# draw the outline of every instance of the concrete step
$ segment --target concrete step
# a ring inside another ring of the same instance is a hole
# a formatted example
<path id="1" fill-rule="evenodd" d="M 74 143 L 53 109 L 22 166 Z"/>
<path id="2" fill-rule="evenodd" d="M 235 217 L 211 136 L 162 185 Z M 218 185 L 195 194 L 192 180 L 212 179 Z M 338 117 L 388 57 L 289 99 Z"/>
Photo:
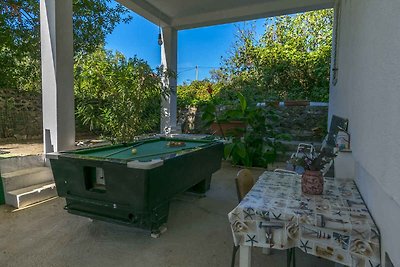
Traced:
<path id="1" fill-rule="evenodd" d="M 10 205 L 16 208 L 22 208 L 35 203 L 40 202 L 53 197 L 57 196 L 56 187 L 54 181 L 49 183 L 44 183 L 30 186 L 12 191 L 7 192 L 5 196 L 6 204 Z"/>
<path id="2" fill-rule="evenodd" d="M 2 159 L 0 159 L 0 171 L 2 174 L 7 173 L 13 172 L 18 170 L 30 168 L 35 167 L 44 167 L 45 165 L 43 155 L 33 155 L 29 156 L 21 156 Z"/>
<path id="3" fill-rule="evenodd" d="M 4 188 L 4 192 L 13 191 L 21 188 L 25 188 L 33 185 L 51 182 L 54 182 L 53 176 L 51 168 L 46 167 L 35 167 L 31 168 L 23 169 L 7 173 L 1 173 Z"/>

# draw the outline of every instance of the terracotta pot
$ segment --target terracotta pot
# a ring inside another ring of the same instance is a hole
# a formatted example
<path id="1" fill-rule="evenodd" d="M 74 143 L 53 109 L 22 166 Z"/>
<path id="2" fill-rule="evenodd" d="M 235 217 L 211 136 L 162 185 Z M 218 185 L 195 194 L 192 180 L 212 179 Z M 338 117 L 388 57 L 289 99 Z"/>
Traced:
<path id="1" fill-rule="evenodd" d="M 305 194 L 315 195 L 319 195 L 323 193 L 323 189 L 324 179 L 322 173 L 319 171 L 314 171 L 306 170 L 304 174 L 302 176 L 302 184 L 301 182 L 302 188 L 302 192 Z"/>
<path id="2" fill-rule="evenodd" d="M 278 101 L 271 101 L 273 102 L 268 102 L 268 106 L 273 107 L 279 107 L 280 102 Z"/>
<path id="3" fill-rule="evenodd" d="M 308 106 L 310 103 L 310 101 L 304 100 L 287 100 L 289 101 L 284 101 L 284 105 L 287 106 Z"/>
<path id="4" fill-rule="evenodd" d="M 240 137 L 244 135 L 240 132 L 240 133 L 235 132 L 235 129 L 241 128 L 239 129 L 244 129 L 246 128 L 246 124 L 244 122 L 240 121 L 229 121 L 231 122 L 226 122 L 220 123 L 220 125 L 225 136 L 233 135 L 237 137 Z M 222 136 L 221 130 L 219 126 L 216 122 L 215 122 L 211 124 L 210 128 L 211 130 L 215 135 Z"/>

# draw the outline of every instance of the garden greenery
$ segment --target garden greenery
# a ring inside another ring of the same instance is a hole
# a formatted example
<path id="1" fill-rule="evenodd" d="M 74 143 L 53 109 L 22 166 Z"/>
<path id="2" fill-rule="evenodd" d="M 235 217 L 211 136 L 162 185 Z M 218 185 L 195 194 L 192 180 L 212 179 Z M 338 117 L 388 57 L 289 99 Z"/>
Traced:
<path id="1" fill-rule="evenodd" d="M 40 60 L 40 15 L 39 0 L 1 0 L 0 6 L 0 88 L 11 89 L 15 89 L 40 92 L 41 81 Z M 76 54 L 81 53 L 89 53 L 93 52 L 100 46 L 104 46 L 105 42 L 106 36 L 112 32 L 119 23 L 128 23 L 132 18 L 127 9 L 121 5 L 111 0 L 73 0 L 73 29 L 74 51 Z"/>
<path id="2" fill-rule="evenodd" d="M 162 86 L 161 78 L 165 74 L 160 71 L 154 72 L 146 62 L 136 57 L 127 60 L 120 52 L 113 53 L 103 49 L 99 49 L 93 53 L 84 55 L 78 55 L 75 66 L 75 83 L 76 113 L 77 117 L 84 125 L 88 125 L 92 131 L 117 141 L 124 142 L 130 141 L 137 135 L 150 132 L 158 132 L 160 120 L 160 108 L 161 96 L 167 94 L 167 89 Z"/>
<path id="3" fill-rule="evenodd" d="M 236 101 L 237 92 L 243 94 L 250 103 L 263 102 L 267 100 L 275 100 L 279 101 L 290 100 L 306 100 L 327 102 L 329 98 L 329 78 L 332 38 L 333 10 L 328 9 L 292 15 L 282 16 L 267 19 L 265 23 L 265 30 L 261 37 L 257 37 L 255 28 L 240 28 L 230 55 L 224 58 L 219 69 L 212 71 L 214 87 L 219 89 L 215 96 L 222 102 Z M 196 90 L 202 90 L 202 84 L 209 81 L 196 81 L 191 84 L 184 85 L 178 88 L 178 97 L 185 99 L 190 95 L 191 101 L 184 100 L 179 103 L 186 104 L 195 104 L 209 100 Z"/>

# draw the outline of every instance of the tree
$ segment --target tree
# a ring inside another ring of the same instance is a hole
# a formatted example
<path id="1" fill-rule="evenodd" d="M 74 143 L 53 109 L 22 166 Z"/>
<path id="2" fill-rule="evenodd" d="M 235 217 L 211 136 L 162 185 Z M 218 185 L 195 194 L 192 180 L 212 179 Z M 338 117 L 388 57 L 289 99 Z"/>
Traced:
<path id="1" fill-rule="evenodd" d="M 137 135 L 150 132 L 159 132 L 161 96 L 167 93 L 168 89 L 163 86 L 162 79 L 166 74 L 159 70 L 155 73 L 146 62 L 136 57 L 127 60 L 120 52 L 113 53 L 100 48 L 94 52 L 89 54 L 78 54 L 75 66 L 75 86 L 76 108 L 77 119 L 96 133 L 117 141 L 130 141 Z"/>
<path id="2" fill-rule="evenodd" d="M 40 91 L 40 49 L 39 0 L 0 0 L 0 78 L 0 88 L 15 88 Z M 118 23 L 131 21 L 132 17 L 128 14 L 128 10 L 119 4 L 113 5 L 111 0 L 73 0 L 74 48 L 74 53 L 89 53 L 94 51 L 100 46 L 104 45 L 106 35 L 112 32 Z"/>
<path id="3" fill-rule="evenodd" d="M 250 101 L 264 101 L 268 99 L 280 100 L 295 99 L 305 99 L 317 101 L 328 101 L 329 79 L 329 71 L 331 51 L 333 15 L 333 10 L 329 9 L 267 19 L 265 25 L 265 32 L 261 38 L 257 39 L 253 28 L 239 29 L 239 34 L 230 57 L 224 59 L 222 66 L 219 70 L 214 72 L 214 77 L 225 84 L 221 94 L 225 92 L 227 97 L 231 96 L 234 91 L 242 92 Z"/>

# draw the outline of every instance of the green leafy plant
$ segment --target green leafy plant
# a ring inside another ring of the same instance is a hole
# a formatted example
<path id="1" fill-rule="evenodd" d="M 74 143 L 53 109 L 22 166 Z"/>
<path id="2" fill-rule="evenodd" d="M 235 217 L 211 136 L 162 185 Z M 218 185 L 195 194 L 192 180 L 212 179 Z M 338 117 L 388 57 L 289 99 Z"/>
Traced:
<path id="1" fill-rule="evenodd" d="M 329 95 L 329 73 L 332 39 L 333 9 L 327 9 L 291 15 L 281 16 L 267 19 L 265 23 L 265 30 L 261 38 L 258 38 L 254 25 L 238 28 L 236 39 L 229 56 L 223 59 L 220 69 L 213 71 L 213 76 L 216 81 L 223 84 L 220 94 L 222 98 L 231 99 L 236 96 L 233 92 L 241 92 L 248 101 L 283 100 L 290 100 L 305 99 L 313 101 L 328 101 Z"/>
<path id="2" fill-rule="evenodd" d="M 113 53 L 99 48 L 97 51 L 91 54 L 83 55 L 78 59 L 79 63 L 75 65 L 75 80 L 76 114 L 78 119 L 85 125 L 89 126 L 90 130 L 107 138 L 120 142 L 130 141 L 137 135 L 150 132 L 154 132 L 159 131 L 161 96 L 168 94 L 168 88 L 163 87 L 162 80 L 162 76 L 169 75 L 160 69 L 154 72 L 146 62 L 135 57 L 127 60 L 121 53 Z"/>
<path id="3" fill-rule="evenodd" d="M 277 155 L 283 151 L 284 147 L 279 140 L 288 139 L 288 135 L 277 133 L 274 128 L 274 124 L 277 122 L 278 118 L 272 109 L 264 108 L 253 106 L 249 106 L 245 98 L 242 94 L 238 94 L 239 104 L 238 108 L 226 112 L 230 118 L 236 118 L 243 121 L 247 126 L 245 129 L 236 129 L 243 132 L 243 137 L 232 136 L 232 143 L 225 145 L 224 154 L 227 159 L 231 159 L 233 164 L 237 164 L 247 166 L 255 166 L 266 167 L 270 164 L 276 161 Z"/>
<path id="4" fill-rule="evenodd" d="M 216 123 L 218 125 L 220 132 L 222 135 L 223 139 L 225 139 L 225 133 L 221 127 L 221 123 L 226 122 L 229 120 L 227 113 L 224 113 L 220 105 L 219 104 L 219 99 L 217 98 L 213 95 L 214 91 L 213 92 L 212 84 L 208 84 L 207 88 L 206 90 L 209 96 L 210 100 L 204 105 L 203 106 L 203 112 L 202 116 L 203 126 L 205 128 L 209 128 L 212 123 Z"/>
<path id="5" fill-rule="evenodd" d="M 316 171 L 320 171 L 330 162 L 331 162 L 334 157 L 336 157 L 336 153 L 331 152 L 329 148 L 324 148 L 320 153 L 316 154 L 312 154 L 304 152 L 300 150 L 301 157 L 295 157 L 289 160 L 289 163 L 293 165 L 294 166 L 300 166 L 305 169 L 303 170 Z"/>
<path id="6" fill-rule="evenodd" d="M 206 125 L 210 125 L 213 121 L 220 125 L 224 122 L 229 121 L 243 121 L 245 128 L 237 128 L 230 132 L 225 133 L 221 130 L 224 139 L 229 139 L 230 143 L 226 144 L 224 150 L 225 158 L 231 160 L 233 164 L 237 165 L 266 167 L 275 161 L 278 154 L 285 150 L 280 140 L 289 139 L 288 135 L 276 133 L 274 126 L 278 119 L 275 113 L 272 109 L 265 108 L 249 105 L 245 97 L 240 92 L 237 96 L 238 100 L 234 106 L 222 108 L 217 106 L 215 102 L 210 102 L 206 107 L 202 117 Z"/>
<path id="7" fill-rule="evenodd" d="M 186 108 L 190 106 L 194 106 L 199 107 L 206 104 L 210 102 L 212 97 L 206 90 L 210 84 L 212 84 L 213 92 L 214 99 L 216 95 L 218 95 L 221 85 L 212 83 L 207 79 L 199 81 L 194 81 L 189 84 L 184 83 L 183 85 L 179 85 L 177 91 L 177 102 L 178 108 L 182 109 Z"/>
<path id="8" fill-rule="evenodd" d="M 41 84 L 40 59 L 40 0 L 6 0 L 1 2 L 0 7 L 0 78 L 0 88 L 13 89 L 19 89 L 39 92 Z M 128 9 L 121 5 L 110 0 L 73 0 L 73 20 L 74 50 L 75 54 L 84 53 L 92 53 L 99 47 L 104 47 L 105 41 L 108 34 L 112 33 L 116 26 L 121 23 L 128 23 L 132 18 Z"/>

